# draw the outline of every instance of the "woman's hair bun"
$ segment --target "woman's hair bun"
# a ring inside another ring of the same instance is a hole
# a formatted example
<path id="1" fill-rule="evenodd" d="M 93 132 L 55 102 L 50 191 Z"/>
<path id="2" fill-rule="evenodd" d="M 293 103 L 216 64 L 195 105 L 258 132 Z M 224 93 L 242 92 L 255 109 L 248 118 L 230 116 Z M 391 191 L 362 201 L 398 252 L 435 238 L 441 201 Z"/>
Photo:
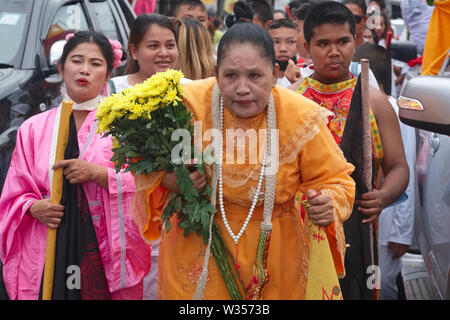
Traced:
<path id="1" fill-rule="evenodd" d="M 225 20 L 225 24 L 227 28 L 231 28 L 235 23 L 250 22 L 252 22 L 253 18 L 253 11 L 250 6 L 246 3 L 242 1 L 238 1 L 234 4 L 233 9 L 233 13 L 228 15 Z"/>

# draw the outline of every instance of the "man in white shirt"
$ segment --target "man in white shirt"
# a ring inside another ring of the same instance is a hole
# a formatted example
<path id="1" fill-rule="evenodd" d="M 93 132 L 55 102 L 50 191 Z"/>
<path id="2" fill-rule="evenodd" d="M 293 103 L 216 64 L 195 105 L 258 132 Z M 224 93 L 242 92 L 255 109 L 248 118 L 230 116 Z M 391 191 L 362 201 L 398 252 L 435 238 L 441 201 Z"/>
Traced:
<path id="1" fill-rule="evenodd" d="M 434 6 L 427 5 L 426 0 L 402 0 L 400 7 L 401 7 L 402 17 L 406 26 L 407 26 L 409 34 L 409 39 L 413 41 L 417 45 L 417 49 L 420 54 L 422 54 L 424 49 L 425 42 L 431 17 L 434 9 Z"/>

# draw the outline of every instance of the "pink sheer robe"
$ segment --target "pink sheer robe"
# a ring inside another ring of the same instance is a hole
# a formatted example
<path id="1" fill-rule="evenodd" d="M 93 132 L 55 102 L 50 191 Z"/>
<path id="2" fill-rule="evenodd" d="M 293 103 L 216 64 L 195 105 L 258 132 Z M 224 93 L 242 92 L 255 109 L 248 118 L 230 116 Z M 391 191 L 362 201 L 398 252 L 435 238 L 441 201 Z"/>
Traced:
<path id="1" fill-rule="evenodd" d="M 46 243 L 47 227 L 29 214 L 28 210 L 34 201 L 50 197 L 50 158 L 53 130 L 59 107 L 37 115 L 25 121 L 18 131 L 16 145 L 0 201 L 0 258 L 4 264 L 3 269 L 4 282 L 10 299 L 38 299 L 44 266 Z M 96 110 L 89 113 L 78 133 L 78 140 L 80 152 L 80 159 L 107 167 L 109 191 L 94 182 L 83 183 L 83 188 L 87 198 L 110 291 L 113 299 L 142 299 L 142 279 L 150 271 L 151 255 L 151 247 L 144 242 L 130 214 L 132 200 L 135 193 L 134 179 L 130 173 L 116 173 L 110 160 L 112 156 L 112 141 L 110 137 L 102 138 L 96 131 L 95 116 Z"/>

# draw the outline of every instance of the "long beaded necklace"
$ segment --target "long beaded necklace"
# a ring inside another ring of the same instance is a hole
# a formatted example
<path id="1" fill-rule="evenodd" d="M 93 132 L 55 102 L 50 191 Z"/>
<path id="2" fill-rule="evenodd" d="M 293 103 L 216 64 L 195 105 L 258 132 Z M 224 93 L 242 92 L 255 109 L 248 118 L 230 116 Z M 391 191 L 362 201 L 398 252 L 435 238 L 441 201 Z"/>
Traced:
<path id="1" fill-rule="evenodd" d="M 264 268 L 270 241 L 270 235 L 272 228 L 272 222 L 271 222 L 275 196 L 276 174 L 272 174 L 265 177 L 264 209 L 263 214 L 263 221 L 260 226 L 260 233 L 258 243 L 258 249 L 261 239 L 265 239 L 262 246 L 262 250 L 258 250 L 255 260 L 254 272 L 265 274 Z M 268 102 L 267 111 L 267 139 L 263 157 L 264 163 L 264 172 L 260 174 L 260 178 L 266 174 L 265 170 L 267 158 L 267 154 L 274 156 L 272 153 L 278 151 L 273 149 L 269 140 L 270 131 L 276 130 L 277 126 L 275 107 L 273 95 L 271 95 Z M 197 288 L 193 298 L 197 300 L 202 299 L 203 292 L 207 281 L 209 258 L 211 254 L 212 232 L 212 227 L 215 215 L 212 214 L 210 225 L 210 235 L 205 253 L 203 267 L 197 283 Z M 213 89 L 211 99 L 211 115 L 213 128 L 223 131 L 223 106 L 221 102 L 221 95 L 217 83 Z M 223 156 L 223 149 L 222 134 L 221 139 L 221 150 L 217 152 L 219 161 L 213 164 L 211 205 L 216 206 L 216 193 L 219 176 L 219 163 L 221 167 Z M 264 284 L 259 284 L 257 289 L 261 292 Z M 235 241 L 236 257 L 238 248 L 237 241 Z M 222 170 L 220 170 L 220 179 L 222 179 Z M 262 262 L 256 266 L 256 261 Z M 236 260 L 236 268 L 239 269 L 238 265 Z M 251 217 L 247 216 L 248 222 Z M 234 240 L 235 236 L 230 234 Z M 244 228 L 240 234 L 244 233 Z M 257 193 L 259 197 L 260 190 Z M 222 193 L 221 191 L 223 201 L 223 190 Z M 223 203 L 220 210 L 222 211 Z M 237 240 L 240 238 L 239 234 Z"/>
<path id="2" fill-rule="evenodd" d="M 218 153 L 218 157 L 219 161 L 218 164 L 219 172 L 218 176 L 219 188 L 219 205 L 225 227 L 232 238 L 236 246 L 239 239 L 242 235 L 246 228 L 250 220 L 254 210 L 260 194 L 262 182 L 264 178 L 265 169 L 266 163 L 266 158 L 267 148 L 265 145 L 261 164 L 261 168 L 256 191 L 248 214 L 246 219 L 243 224 L 238 234 L 236 236 L 229 225 L 226 214 L 223 202 L 223 180 L 222 176 L 223 170 L 223 135 L 221 135 L 220 143 Z M 220 131 L 223 132 L 223 101 L 220 97 L 220 105 L 219 109 L 220 119 Z M 267 138 L 266 145 L 268 142 Z"/>

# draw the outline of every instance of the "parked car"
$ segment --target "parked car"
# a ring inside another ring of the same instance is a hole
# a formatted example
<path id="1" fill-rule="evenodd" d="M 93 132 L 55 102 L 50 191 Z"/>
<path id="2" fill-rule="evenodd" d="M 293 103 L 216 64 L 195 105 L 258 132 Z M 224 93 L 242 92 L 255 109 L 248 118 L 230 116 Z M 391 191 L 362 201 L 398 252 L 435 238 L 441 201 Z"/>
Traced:
<path id="1" fill-rule="evenodd" d="M 56 63 L 62 51 L 66 34 L 81 30 L 94 30 L 103 32 L 108 38 L 120 41 L 124 49 L 127 47 L 131 23 L 135 18 L 135 14 L 127 0 L 2 0 L 0 8 L 0 41 L 1 45 L 0 56 L 0 194 L 8 170 L 12 152 L 15 146 L 15 140 L 17 129 L 28 117 L 57 106 L 61 100 L 60 89 L 62 82 L 57 72 Z"/>
<path id="2" fill-rule="evenodd" d="M 440 299 L 450 299 L 450 167 L 449 163 L 450 155 L 450 69 L 450 50 L 438 76 L 419 76 L 408 80 L 404 87 L 398 100 L 400 120 L 406 124 L 417 128 L 417 158 L 415 178 L 417 182 L 418 189 L 415 209 L 414 232 L 415 239 L 419 246 L 421 255 L 434 291 L 431 296 Z"/>

